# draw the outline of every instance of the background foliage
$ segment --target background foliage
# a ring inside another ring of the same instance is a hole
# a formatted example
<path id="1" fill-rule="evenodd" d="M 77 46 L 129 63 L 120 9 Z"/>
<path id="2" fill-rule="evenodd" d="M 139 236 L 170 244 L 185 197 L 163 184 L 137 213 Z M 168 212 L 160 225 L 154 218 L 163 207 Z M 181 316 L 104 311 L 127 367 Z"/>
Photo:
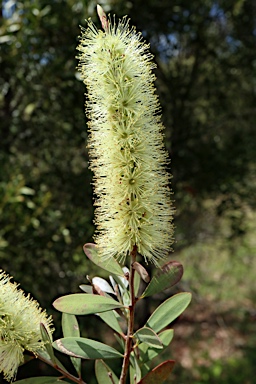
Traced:
<path id="1" fill-rule="evenodd" d="M 103 7 L 119 16 L 128 15 L 150 43 L 157 63 L 157 87 L 163 111 L 163 120 L 166 127 L 166 144 L 171 156 L 172 184 L 177 211 L 175 218 L 176 231 L 175 258 L 183 263 L 185 271 L 185 282 L 194 293 L 195 310 L 200 300 L 210 301 L 210 308 L 219 311 L 221 303 L 234 311 L 235 317 L 222 316 L 227 326 L 239 332 L 241 323 L 251 333 L 251 322 L 255 315 L 255 261 L 256 131 L 255 127 L 256 115 L 256 6 L 254 0 L 178 0 L 174 2 L 151 0 L 110 0 L 100 2 Z M 80 82 L 76 69 L 76 48 L 80 25 L 86 26 L 84 19 L 91 16 L 99 26 L 95 12 L 95 2 L 91 0 L 56 0 L 49 2 L 41 0 L 6 0 L 1 2 L 0 27 L 0 123 L 1 127 L 0 162 L 0 267 L 8 272 L 45 307 L 50 309 L 53 299 L 64 293 L 77 291 L 78 285 L 84 282 L 86 274 L 93 275 L 82 251 L 82 245 L 93 238 L 93 215 L 91 182 L 86 145 L 86 122 L 84 114 L 84 85 Z M 256 354 L 254 340 L 249 339 L 246 351 L 241 347 L 232 362 L 207 356 L 202 369 L 184 364 L 190 373 L 181 371 L 178 382 L 188 382 L 187 373 L 193 383 L 220 383 L 220 377 L 227 377 L 222 383 L 235 383 L 235 369 L 225 368 L 230 365 L 238 369 L 242 359 L 247 359 L 239 382 L 251 383 L 253 366 L 250 362 Z"/>

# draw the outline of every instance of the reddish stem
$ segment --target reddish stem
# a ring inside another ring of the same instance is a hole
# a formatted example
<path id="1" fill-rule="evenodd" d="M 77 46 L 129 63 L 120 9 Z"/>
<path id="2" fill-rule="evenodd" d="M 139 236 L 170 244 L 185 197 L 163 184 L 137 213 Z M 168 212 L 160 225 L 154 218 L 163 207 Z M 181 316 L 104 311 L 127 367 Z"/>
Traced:
<path id="1" fill-rule="evenodd" d="M 47 364 L 50 365 L 59 372 L 63 375 L 63 377 L 67 378 L 74 382 L 78 384 L 85 384 L 87 383 L 83 381 L 81 377 L 78 378 L 74 376 L 65 370 L 64 370 L 59 366 L 55 363 L 39 355 L 38 354 L 38 358 Z"/>
<path id="2" fill-rule="evenodd" d="M 134 317 L 136 300 L 135 296 L 134 283 L 134 279 L 135 271 L 133 267 L 133 264 L 136 260 L 137 247 L 135 245 L 131 253 L 130 273 L 129 276 L 130 300 L 129 311 L 128 322 L 128 326 L 125 344 L 125 350 L 122 368 L 119 384 L 125 384 L 128 372 L 130 355 L 131 354 L 133 345 L 132 340 L 133 333 L 134 327 Z"/>

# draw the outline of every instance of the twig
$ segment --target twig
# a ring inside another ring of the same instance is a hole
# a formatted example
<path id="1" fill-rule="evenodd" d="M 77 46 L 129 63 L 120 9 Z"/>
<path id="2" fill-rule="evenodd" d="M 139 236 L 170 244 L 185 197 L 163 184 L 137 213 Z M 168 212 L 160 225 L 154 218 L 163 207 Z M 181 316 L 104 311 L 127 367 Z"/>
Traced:
<path id="1" fill-rule="evenodd" d="M 134 316 L 136 300 L 135 296 L 134 283 L 134 279 L 135 271 L 133 267 L 133 264 L 136 260 L 137 247 L 135 245 L 131 253 L 130 273 L 129 276 L 130 298 L 129 314 L 128 319 L 128 326 L 125 344 L 125 350 L 120 379 L 119 384 L 125 384 L 128 372 L 130 355 L 132 350 L 132 340 L 134 325 Z"/>
<path id="2" fill-rule="evenodd" d="M 43 356 L 39 355 L 38 354 L 38 358 L 47 364 L 50 365 L 64 376 L 64 377 L 69 379 L 74 382 L 78 384 L 87 384 L 87 383 L 83 381 L 81 377 L 78 378 L 74 376 L 65 370 L 64 370 L 59 366 L 55 363 L 49 360 L 44 358 Z"/>

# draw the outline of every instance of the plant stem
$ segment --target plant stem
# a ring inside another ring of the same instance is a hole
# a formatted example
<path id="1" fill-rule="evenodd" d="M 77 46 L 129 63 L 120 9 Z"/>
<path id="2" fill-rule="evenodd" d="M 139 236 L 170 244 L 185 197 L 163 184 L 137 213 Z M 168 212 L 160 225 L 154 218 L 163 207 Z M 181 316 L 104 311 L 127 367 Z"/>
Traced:
<path id="1" fill-rule="evenodd" d="M 76 377 L 71 374 L 67 371 L 63 369 L 55 363 L 49 360 L 44 358 L 44 357 L 39 354 L 38 357 L 41 360 L 47 364 L 50 365 L 64 376 L 64 377 L 69 379 L 74 382 L 78 384 L 85 384 L 87 383 L 83 381 L 81 377 L 79 378 Z"/>
<path id="2" fill-rule="evenodd" d="M 130 355 L 132 350 L 132 340 L 134 325 L 134 317 L 136 300 L 135 296 L 134 283 L 134 279 L 135 271 L 133 267 L 133 264 L 136 260 L 137 249 L 136 245 L 135 245 L 131 253 L 130 273 L 129 276 L 130 299 L 129 311 L 128 322 L 128 326 L 125 344 L 125 350 L 121 374 L 119 382 L 119 384 L 125 384 L 128 372 Z"/>

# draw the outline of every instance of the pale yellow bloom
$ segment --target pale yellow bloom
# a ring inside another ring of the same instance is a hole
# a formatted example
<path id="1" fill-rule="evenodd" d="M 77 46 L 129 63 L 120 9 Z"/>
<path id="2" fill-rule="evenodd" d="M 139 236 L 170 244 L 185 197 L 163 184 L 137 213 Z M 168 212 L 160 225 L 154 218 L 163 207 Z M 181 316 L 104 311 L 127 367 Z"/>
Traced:
<path id="1" fill-rule="evenodd" d="M 0 270 L 0 372 L 4 372 L 4 377 L 9 381 L 15 379 L 18 367 L 24 362 L 24 350 L 29 351 L 36 355 L 41 350 L 45 347 L 41 340 L 40 323 L 43 323 L 50 336 L 54 330 L 51 327 L 52 320 L 47 315 L 39 306 L 38 302 L 25 295 L 23 291 L 19 289 L 17 284 L 10 281 L 10 277 Z"/>
<path id="2" fill-rule="evenodd" d="M 166 171 L 167 155 L 163 142 L 162 127 L 159 112 L 160 107 L 155 91 L 152 70 L 155 66 L 152 60 L 152 56 L 140 33 L 136 32 L 135 28 L 129 28 L 128 21 L 125 17 L 117 23 L 110 19 L 104 20 L 106 32 L 97 29 L 90 19 L 88 23 L 88 28 L 83 31 L 78 48 L 81 74 L 88 91 L 86 109 L 89 121 L 89 135 L 88 144 L 91 161 L 91 168 L 94 173 L 94 189 L 96 196 L 95 222 L 97 229 L 95 239 L 103 258 L 116 257 L 123 261 L 136 244 L 139 253 L 147 260 L 151 260 L 157 264 L 157 260 L 167 256 L 173 240 L 173 231 L 172 222 L 173 212 L 170 196 L 170 174 Z"/>

